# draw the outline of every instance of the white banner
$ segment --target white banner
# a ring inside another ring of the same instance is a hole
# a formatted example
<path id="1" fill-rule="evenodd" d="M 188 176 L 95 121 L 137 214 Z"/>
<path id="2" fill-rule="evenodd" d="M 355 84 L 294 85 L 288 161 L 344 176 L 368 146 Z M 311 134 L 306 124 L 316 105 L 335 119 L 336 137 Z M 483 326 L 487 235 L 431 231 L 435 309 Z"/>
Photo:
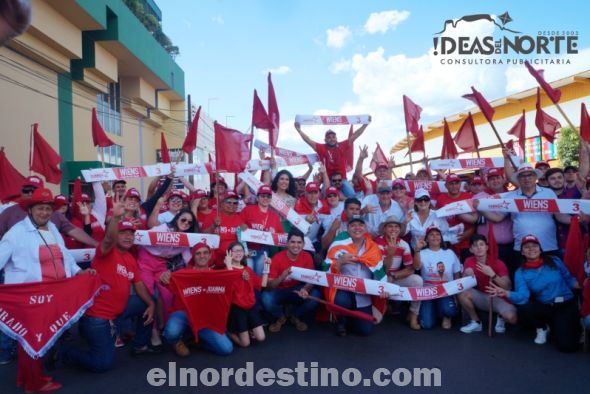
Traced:
<path id="1" fill-rule="evenodd" d="M 314 155 L 302 155 L 300 156 L 295 156 L 287 157 L 275 156 L 275 160 L 278 167 L 286 167 L 299 165 L 306 164 L 313 164 L 319 161 L 317 156 L 310 159 L 309 157 Z M 271 164 L 270 160 L 263 160 L 256 159 L 248 161 L 245 171 L 271 170 Z"/>
<path id="2" fill-rule="evenodd" d="M 339 125 L 362 124 L 370 124 L 370 115 L 300 115 L 296 115 L 295 120 L 298 123 L 302 125 Z"/>
<path id="3" fill-rule="evenodd" d="M 273 233 L 252 229 L 248 229 L 243 231 L 240 230 L 238 239 L 242 241 L 255 243 L 273 246 L 283 247 L 287 247 L 287 241 L 288 233 Z M 304 250 L 315 252 L 313 245 L 309 238 L 305 237 L 304 240 Z"/>
<path id="4" fill-rule="evenodd" d="M 305 234 L 309 231 L 310 224 L 291 208 L 278 196 L 273 191 L 271 205 L 282 217 L 286 219 Z M 239 178 L 246 182 L 247 185 L 256 192 L 263 183 L 253 175 L 247 172 L 239 173 Z"/>
<path id="5" fill-rule="evenodd" d="M 289 278 L 295 280 L 325 287 L 330 287 L 362 294 L 378 296 L 386 292 L 390 294 L 390 299 L 400 301 L 416 301 L 429 300 L 454 295 L 470 288 L 475 287 L 477 283 L 475 277 L 469 276 L 434 286 L 422 287 L 403 287 L 387 282 L 361 278 L 319 271 L 296 267 L 292 267 Z"/>
<path id="6" fill-rule="evenodd" d="M 457 159 L 448 159 L 430 160 L 430 166 L 431 170 L 467 169 L 504 168 L 504 157 L 493 157 L 491 158 L 479 158 Z M 517 167 L 521 162 L 521 158 L 518 156 L 512 156 L 512 159 Z"/>
<path id="7" fill-rule="evenodd" d="M 137 230 L 135 233 L 135 237 L 134 244 L 138 245 L 151 246 L 191 247 L 200 242 L 204 242 L 209 246 L 214 249 L 219 247 L 219 236 L 214 234 L 187 233 L 181 232 L 158 232 L 142 230 Z"/>
<path id="8" fill-rule="evenodd" d="M 538 199 L 533 198 L 529 199 L 479 199 L 478 210 L 483 211 L 510 212 L 526 212 L 549 213 L 579 214 L 582 212 L 590 215 L 590 200 L 562 199 Z"/>
<path id="9" fill-rule="evenodd" d="M 416 180 L 412 181 L 404 180 L 406 190 L 413 194 L 416 190 L 420 189 L 424 189 L 428 191 L 431 195 L 434 194 L 446 193 L 447 191 L 444 181 L 420 181 Z M 461 182 L 461 191 L 467 191 L 467 186 L 465 182 Z"/>
<path id="10" fill-rule="evenodd" d="M 86 182 L 95 182 L 108 181 L 122 179 L 141 178 L 168 175 L 171 171 L 171 164 L 159 163 L 152 165 L 137 166 L 131 167 L 119 167 L 81 170 L 83 176 Z"/>
<path id="11" fill-rule="evenodd" d="M 180 163 L 175 166 L 175 176 L 180 177 L 186 176 L 201 175 L 208 175 L 209 173 L 207 168 L 207 164 L 203 163 L 191 163 L 193 164 L 185 163 Z M 214 162 L 213 165 L 214 168 Z"/>
<path id="12" fill-rule="evenodd" d="M 93 260 L 94 256 L 95 256 L 96 250 L 95 248 L 90 248 L 86 249 L 69 249 L 70 254 L 73 256 L 77 264 L 78 263 L 89 262 Z"/>
<path id="13" fill-rule="evenodd" d="M 275 156 L 280 156 L 285 158 L 290 157 L 306 156 L 311 163 L 319 161 L 319 156 L 315 153 L 307 154 L 303 154 L 290 150 L 278 147 L 274 149 Z M 257 148 L 265 152 L 270 153 L 271 151 L 271 147 L 270 145 L 259 140 L 255 140 L 254 145 Z"/>

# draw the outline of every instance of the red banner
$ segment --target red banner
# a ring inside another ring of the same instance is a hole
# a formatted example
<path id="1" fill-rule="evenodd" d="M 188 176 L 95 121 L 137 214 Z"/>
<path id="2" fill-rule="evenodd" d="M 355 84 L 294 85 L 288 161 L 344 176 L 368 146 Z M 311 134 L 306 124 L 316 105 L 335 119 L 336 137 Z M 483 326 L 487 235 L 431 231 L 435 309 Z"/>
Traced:
<path id="1" fill-rule="evenodd" d="M 49 282 L 39 282 L 19 284 L 0 285 L 0 331 L 19 342 L 30 356 L 34 358 L 40 358 L 50 349 L 63 332 L 73 325 L 79 319 L 92 304 L 95 296 L 103 289 L 100 278 L 96 276 L 83 274 L 71 278 Z"/>

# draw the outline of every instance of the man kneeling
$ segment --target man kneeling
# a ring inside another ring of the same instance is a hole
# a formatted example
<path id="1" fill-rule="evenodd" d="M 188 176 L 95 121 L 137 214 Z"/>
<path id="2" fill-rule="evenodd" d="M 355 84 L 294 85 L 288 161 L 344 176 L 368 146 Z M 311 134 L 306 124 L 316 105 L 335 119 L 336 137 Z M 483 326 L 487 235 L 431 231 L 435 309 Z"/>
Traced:
<path id="1" fill-rule="evenodd" d="M 471 321 L 459 330 L 464 333 L 469 333 L 482 330 L 482 326 L 477 314 L 476 309 L 485 311 L 489 311 L 489 305 L 491 296 L 486 292 L 486 288 L 491 282 L 507 290 L 511 289 L 511 283 L 508 271 L 504 263 L 500 260 L 491 261 L 488 255 L 488 244 L 485 236 L 479 235 L 473 235 L 470 240 L 470 250 L 474 256 L 467 258 L 464 264 L 464 269 L 463 276 L 475 276 L 477 282 L 477 286 L 459 294 L 458 298 L 460 303 L 469 316 Z M 505 321 L 516 325 L 517 317 L 516 307 L 503 298 L 495 297 L 491 300 L 493 311 L 499 314 L 495 328 L 496 333 L 505 333 Z"/>

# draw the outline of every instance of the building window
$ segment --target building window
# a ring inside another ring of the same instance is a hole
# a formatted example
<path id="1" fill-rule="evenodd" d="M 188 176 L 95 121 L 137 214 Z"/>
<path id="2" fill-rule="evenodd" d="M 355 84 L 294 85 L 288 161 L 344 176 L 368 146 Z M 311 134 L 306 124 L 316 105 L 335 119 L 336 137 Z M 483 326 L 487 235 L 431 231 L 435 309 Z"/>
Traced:
<path id="1" fill-rule="evenodd" d="M 101 93 L 97 95 L 97 115 L 100 122 L 105 131 L 115 135 L 121 136 L 121 125 L 120 102 L 120 87 L 119 83 L 109 83 L 108 88 L 108 93 Z"/>
<path id="2" fill-rule="evenodd" d="M 104 158 L 105 163 L 109 163 L 109 164 L 121 166 L 123 165 L 122 152 L 122 146 L 118 145 L 112 145 L 112 146 L 104 148 Z M 97 156 L 99 161 L 102 161 L 102 156 L 101 151 L 103 148 L 97 147 Z"/>

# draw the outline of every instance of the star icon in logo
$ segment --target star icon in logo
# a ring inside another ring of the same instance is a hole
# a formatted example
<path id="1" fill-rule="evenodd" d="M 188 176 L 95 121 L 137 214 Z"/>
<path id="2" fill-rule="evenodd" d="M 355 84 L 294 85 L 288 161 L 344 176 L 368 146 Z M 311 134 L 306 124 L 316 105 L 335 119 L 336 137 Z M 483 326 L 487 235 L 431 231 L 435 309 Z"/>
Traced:
<path id="1" fill-rule="evenodd" d="M 505 25 L 513 20 L 510 16 L 508 12 L 504 12 L 504 13 L 498 16 L 498 17 L 502 23 L 502 25 Z"/>

